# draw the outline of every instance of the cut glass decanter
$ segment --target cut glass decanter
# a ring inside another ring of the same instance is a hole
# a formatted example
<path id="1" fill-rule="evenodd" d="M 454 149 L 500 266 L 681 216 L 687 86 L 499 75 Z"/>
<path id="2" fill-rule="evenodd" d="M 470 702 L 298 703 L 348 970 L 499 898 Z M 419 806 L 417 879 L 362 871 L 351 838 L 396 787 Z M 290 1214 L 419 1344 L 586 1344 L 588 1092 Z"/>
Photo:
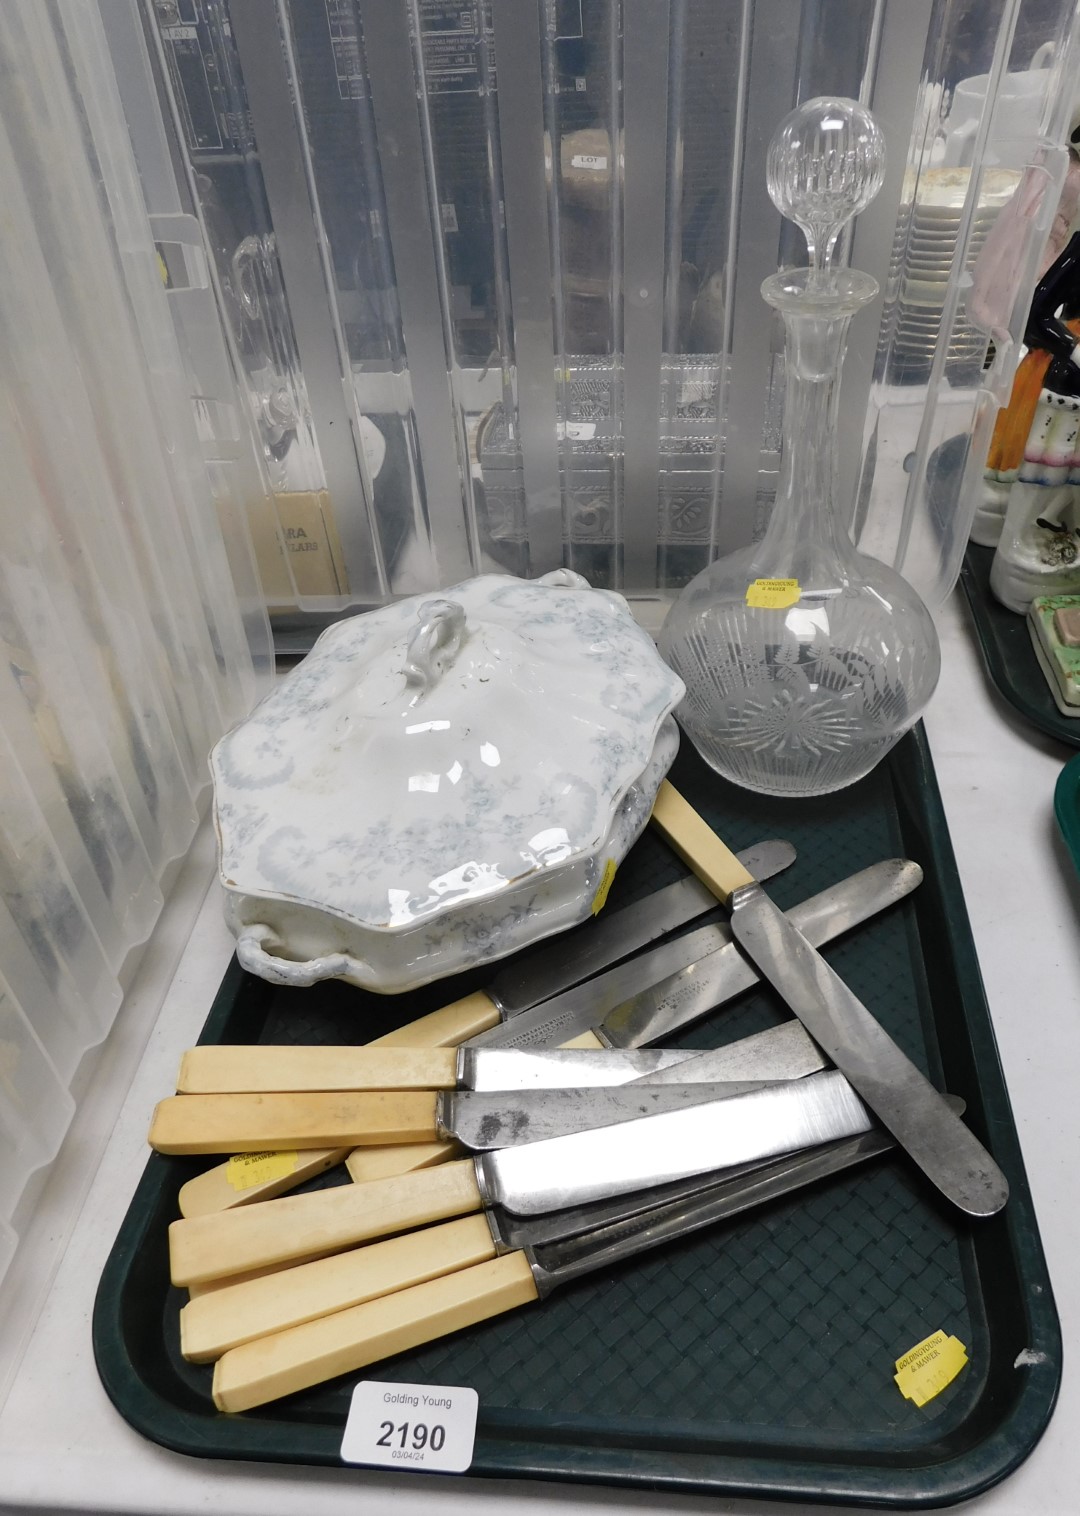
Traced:
<path id="1" fill-rule="evenodd" d="M 688 584 L 669 614 L 660 638 L 661 652 L 687 685 L 678 719 L 703 757 L 723 776 L 751 790 L 776 795 L 816 795 L 839 789 L 866 775 L 918 718 L 935 688 L 939 671 L 938 641 L 932 618 L 913 589 L 894 570 L 854 549 L 834 498 L 840 372 L 851 316 L 878 293 L 876 282 L 865 273 L 833 266 L 839 231 L 878 193 L 884 168 L 884 138 L 869 112 L 853 100 L 819 97 L 788 116 L 774 135 L 767 160 L 767 184 L 773 203 L 805 231 L 811 266 L 781 270 L 763 282 L 762 295 L 785 319 L 786 375 L 783 455 L 775 504 L 763 541 L 712 563 Z"/>

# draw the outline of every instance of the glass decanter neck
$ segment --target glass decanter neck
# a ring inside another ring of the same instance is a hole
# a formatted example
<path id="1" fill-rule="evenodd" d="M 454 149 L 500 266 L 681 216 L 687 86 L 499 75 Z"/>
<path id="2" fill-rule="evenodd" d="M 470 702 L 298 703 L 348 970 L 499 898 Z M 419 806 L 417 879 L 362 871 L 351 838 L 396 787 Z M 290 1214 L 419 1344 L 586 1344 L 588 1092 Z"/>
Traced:
<path id="1" fill-rule="evenodd" d="M 783 270 L 767 279 L 762 287 L 763 297 L 783 313 L 786 335 L 785 352 L 786 364 L 783 452 L 775 502 L 760 556 L 776 567 L 772 571 L 805 581 L 818 579 L 854 551 L 836 508 L 835 485 L 840 374 L 851 316 L 878 293 L 876 281 L 859 271 L 841 270 L 829 274 L 825 283 L 814 279 L 811 269 Z"/>

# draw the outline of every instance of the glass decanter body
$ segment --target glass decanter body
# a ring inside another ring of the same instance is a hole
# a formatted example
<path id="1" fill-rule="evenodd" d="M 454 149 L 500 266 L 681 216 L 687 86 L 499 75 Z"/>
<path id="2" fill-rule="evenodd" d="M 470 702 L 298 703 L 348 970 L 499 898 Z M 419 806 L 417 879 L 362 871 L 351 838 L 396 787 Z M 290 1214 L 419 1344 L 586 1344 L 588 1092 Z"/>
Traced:
<path id="1" fill-rule="evenodd" d="M 939 671 L 938 641 L 932 619 L 916 593 L 895 571 L 856 551 L 840 519 L 834 494 L 840 372 L 851 316 L 877 292 L 874 279 L 853 270 L 832 271 L 825 279 L 813 268 L 781 271 L 766 281 L 761 292 L 783 315 L 786 331 L 785 434 L 779 485 L 767 532 L 760 543 L 716 561 L 690 582 L 672 609 L 660 637 L 660 650 L 688 687 L 678 718 L 702 756 L 723 776 L 753 791 L 777 795 L 817 795 L 840 789 L 864 776 L 918 718 L 935 688 Z"/>

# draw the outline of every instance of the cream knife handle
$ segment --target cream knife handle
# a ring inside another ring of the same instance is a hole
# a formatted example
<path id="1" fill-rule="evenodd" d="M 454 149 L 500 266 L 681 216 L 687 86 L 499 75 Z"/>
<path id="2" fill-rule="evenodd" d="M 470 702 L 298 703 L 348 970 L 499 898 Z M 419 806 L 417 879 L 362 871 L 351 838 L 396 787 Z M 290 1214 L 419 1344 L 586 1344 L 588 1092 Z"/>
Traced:
<path id="1" fill-rule="evenodd" d="M 579 1034 L 571 1040 L 560 1044 L 560 1049 L 577 1049 L 600 1050 L 604 1049 L 605 1045 L 596 1034 L 596 1032 L 590 1029 Z"/>
<path id="2" fill-rule="evenodd" d="M 465 1159 L 416 1172 L 360 1184 L 348 1184 L 308 1194 L 287 1196 L 252 1206 L 173 1222 L 168 1229 L 172 1283 L 182 1286 L 287 1263 L 318 1253 L 326 1254 L 414 1227 L 480 1211 L 482 1202 L 472 1159 Z"/>
<path id="3" fill-rule="evenodd" d="M 650 818 L 678 855 L 722 903 L 726 904 L 737 889 L 755 882 L 736 856 L 669 782 L 665 780 L 661 783 Z"/>
<path id="4" fill-rule="evenodd" d="M 360 1093 L 299 1093 L 187 1095 L 168 1097 L 156 1106 L 149 1134 L 150 1144 L 158 1153 L 192 1155 L 358 1146 L 366 1144 L 423 1143 L 437 1138 L 435 1091 Z"/>
<path id="5" fill-rule="evenodd" d="M 181 1216 L 191 1217 L 220 1212 L 284 1194 L 310 1178 L 345 1160 L 352 1179 L 358 1183 L 413 1171 L 449 1161 L 460 1156 L 459 1146 L 450 1140 L 402 1145 L 267 1152 L 266 1159 L 278 1161 L 278 1167 L 272 1178 L 240 1191 L 229 1179 L 236 1171 L 233 1158 L 215 1165 L 182 1186 L 178 1198 Z"/>
<path id="6" fill-rule="evenodd" d="M 206 1362 L 247 1341 L 263 1337 L 496 1257 L 492 1232 L 484 1215 L 473 1215 L 341 1252 L 331 1256 L 221 1287 L 193 1298 L 180 1312 L 181 1354 L 190 1361 Z"/>
<path id="7" fill-rule="evenodd" d="M 205 1171 L 185 1183 L 179 1191 L 178 1204 L 182 1216 L 189 1217 L 208 1214 L 273 1198 L 346 1160 L 351 1150 L 347 1147 L 276 1151 L 255 1155 L 238 1155 Z"/>
<path id="8" fill-rule="evenodd" d="M 367 1046 L 372 1047 L 384 1046 L 422 1048 L 453 1048 L 470 1038 L 499 1025 L 500 1013 L 494 1001 L 483 991 L 477 991 L 371 1041 Z"/>
<path id="9" fill-rule="evenodd" d="M 414 1143 L 402 1145 L 357 1147 L 346 1158 L 346 1167 L 353 1182 L 359 1184 L 431 1167 L 461 1158 L 464 1152 L 455 1141 L 444 1140 L 430 1143 Z"/>
<path id="10" fill-rule="evenodd" d="M 200 1094 L 453 1089 L 456 1084 L 456 1051 L 451 1048 L 412 1048 L 374 1049 L 369 1046 L 220 1045 L 197 1045 L 183 1055 L 177 1080 L 177 1092 L 188 1095 Z"/>
<path id="11" fill-rule="evenodd" d="M 525 1253 L 518 1251 L 250 1342 L 226 1352 L 214 1366 L 213 1400 L 220 1411 L 240 1412 L 371 1364 L 536 1300 L 539 1294 Z"/>

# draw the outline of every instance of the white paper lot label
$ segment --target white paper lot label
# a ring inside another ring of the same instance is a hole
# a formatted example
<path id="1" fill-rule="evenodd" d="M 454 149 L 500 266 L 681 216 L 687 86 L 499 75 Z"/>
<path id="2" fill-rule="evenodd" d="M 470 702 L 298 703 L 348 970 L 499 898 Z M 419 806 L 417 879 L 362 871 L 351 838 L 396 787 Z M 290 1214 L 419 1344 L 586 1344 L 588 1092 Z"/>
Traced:
<path id="1" fill-rule="evenodd" d="M 340 1453 L 343 1462 L 407 1469 L 464 1472 L 472 1462 L 479 1397 L 473 1388 L 362 1381 L 354 1389 Z"/>

